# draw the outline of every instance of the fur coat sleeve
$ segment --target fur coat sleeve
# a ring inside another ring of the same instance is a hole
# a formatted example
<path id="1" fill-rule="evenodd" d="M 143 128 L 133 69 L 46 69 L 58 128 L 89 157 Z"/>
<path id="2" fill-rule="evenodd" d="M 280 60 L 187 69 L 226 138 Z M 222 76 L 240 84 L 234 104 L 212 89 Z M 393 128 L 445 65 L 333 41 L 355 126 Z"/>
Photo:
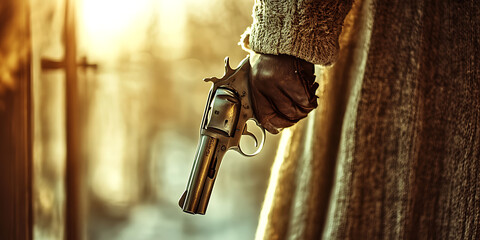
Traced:
<path id="1" fill-rule="evenodd" d="M 244 35 L 244 43 L 248 44 L 250 49 L 256 52 L 267 54 L 285 54 L 294 56 L 306 60 L 315 64 L 328 65 L 334 62 L 338 55 L 339 47 L 338 39 L 342 29 L 342 25 L 345 17 L 352 5 L 352 0 L 255 0 L 253 12 L 253 22 L 251 26 Z"/>

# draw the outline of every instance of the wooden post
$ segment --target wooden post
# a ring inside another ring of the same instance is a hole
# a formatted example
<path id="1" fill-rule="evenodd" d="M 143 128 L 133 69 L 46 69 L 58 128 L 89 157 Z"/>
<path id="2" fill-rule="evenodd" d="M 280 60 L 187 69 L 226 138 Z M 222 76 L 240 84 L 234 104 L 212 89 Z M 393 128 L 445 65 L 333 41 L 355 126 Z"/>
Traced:
<path id="1" fill-rule="evenodd" d="M 28 0 L 3 0 L 0 9 L 0 54 L 0 65 L 4 67 L 0 75 L 0 194 L 0 239 L 32 239 L 33 216 L 32 211 L 32 158 L 31 87 L 30 28 L 29 19 Z M 3 62 L 7 59 L 13 60 L 15 64 Z M 15 66 L 8 69 L 4 66 Z"/>
<path id="2" fill-rule="evenodd" d="M 81 144 L 82 140 L 82 123 L 81 112 L 82 108 L 80 100 L 77 71 L 79 68 L 85 70 L 89 68 L 96 70 L 99 65 L 88 62 L 86 55 L 77 64 L 76 41 L 76 33 L 75 10 L 74 2 L 66 0 L 63 43 L 65 48 L 64 58 L 60 60 L 45 58 L 41 58 L 41 67 L 42 71 L 64 69 L 66 76 L 65 102 L 66 124 L 66 160 L 65 183 L 66 204 L 65 213 L 66 217 L 65 226 L 65 239 L 71 240 L 84 239 L 85 213 L 85 199 L 84 163 L 81 156 L 82 148 Z"/>
<path id="3" fill-rule="evenodd" d="M 81 139 L 79 125 L 79 98 L 77 78 L 76 50 L 75 11 L 74 1 L 66 0 L 65 16 L 64 37 L 65 55 L 64 59 L 66 74 L 66 89 L 65 93 L 66 105 L 66 160 L 66 210 L 65 239 L 74 240 L 83 239 L 82 221 L 83 207 L 81 188 L 83 172 L 83 165 L 80 158 L 80 141 Z"/>

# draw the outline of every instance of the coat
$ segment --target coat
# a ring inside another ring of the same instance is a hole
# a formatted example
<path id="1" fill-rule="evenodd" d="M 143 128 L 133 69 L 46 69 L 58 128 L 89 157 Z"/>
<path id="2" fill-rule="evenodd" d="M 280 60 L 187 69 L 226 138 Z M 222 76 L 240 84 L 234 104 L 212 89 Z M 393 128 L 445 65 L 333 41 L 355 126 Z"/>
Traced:
<path id="1" fill-rule="evenodd" d="M 249 45 L 254 51 L 271 54 L 290 54 L 324 66 L 333 63 L 330 67 L 317 67 L 317 80 L 320 84 L 319 107 L 304 120 L 292 128 L 283 131 L 258 225 L 256 239 L 480 239 L 480 2 L 474 0 L 454 1 L 419 0 L 415 1 L 358 0 L 354 2 L 337 0 L 318 1 L 308 0 L 257 0 L 254 9 L 254 20 L 249 33 Z"/>

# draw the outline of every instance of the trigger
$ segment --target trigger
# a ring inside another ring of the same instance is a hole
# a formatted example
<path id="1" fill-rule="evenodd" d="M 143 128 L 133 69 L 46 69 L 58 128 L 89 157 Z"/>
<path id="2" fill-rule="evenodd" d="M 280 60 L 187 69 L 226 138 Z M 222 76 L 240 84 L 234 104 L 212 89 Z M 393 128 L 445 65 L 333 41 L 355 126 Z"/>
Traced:
<path id="1" fill-rule="evenodd" d="M 242 136 L 243 135 L 249 136 L 253 138 L 255 142 L 255 147 L 258 147 L 258 140 L 255 135 L 247 130 L 247 126 L 245 124 L 245 128 L 243 130 Z"/>

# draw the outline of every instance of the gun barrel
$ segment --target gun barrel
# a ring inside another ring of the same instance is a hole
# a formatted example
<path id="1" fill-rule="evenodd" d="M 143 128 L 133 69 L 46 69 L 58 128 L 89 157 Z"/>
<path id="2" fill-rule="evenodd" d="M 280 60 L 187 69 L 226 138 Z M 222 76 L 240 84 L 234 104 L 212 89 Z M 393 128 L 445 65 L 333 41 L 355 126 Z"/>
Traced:
<path id="1" fill-rule="evenodd" d="M 183 210 L 185 212 L 193 214 L 205 214 L 208 203 L 212 190 L 215 177 L 215 168 L 217 163 L 216 150 L 218 139 L 207 135 L 201 135 L 200 141 L 195 158 L 194 164 L 192 168 L 187 188 L 179 203 Z"/>

